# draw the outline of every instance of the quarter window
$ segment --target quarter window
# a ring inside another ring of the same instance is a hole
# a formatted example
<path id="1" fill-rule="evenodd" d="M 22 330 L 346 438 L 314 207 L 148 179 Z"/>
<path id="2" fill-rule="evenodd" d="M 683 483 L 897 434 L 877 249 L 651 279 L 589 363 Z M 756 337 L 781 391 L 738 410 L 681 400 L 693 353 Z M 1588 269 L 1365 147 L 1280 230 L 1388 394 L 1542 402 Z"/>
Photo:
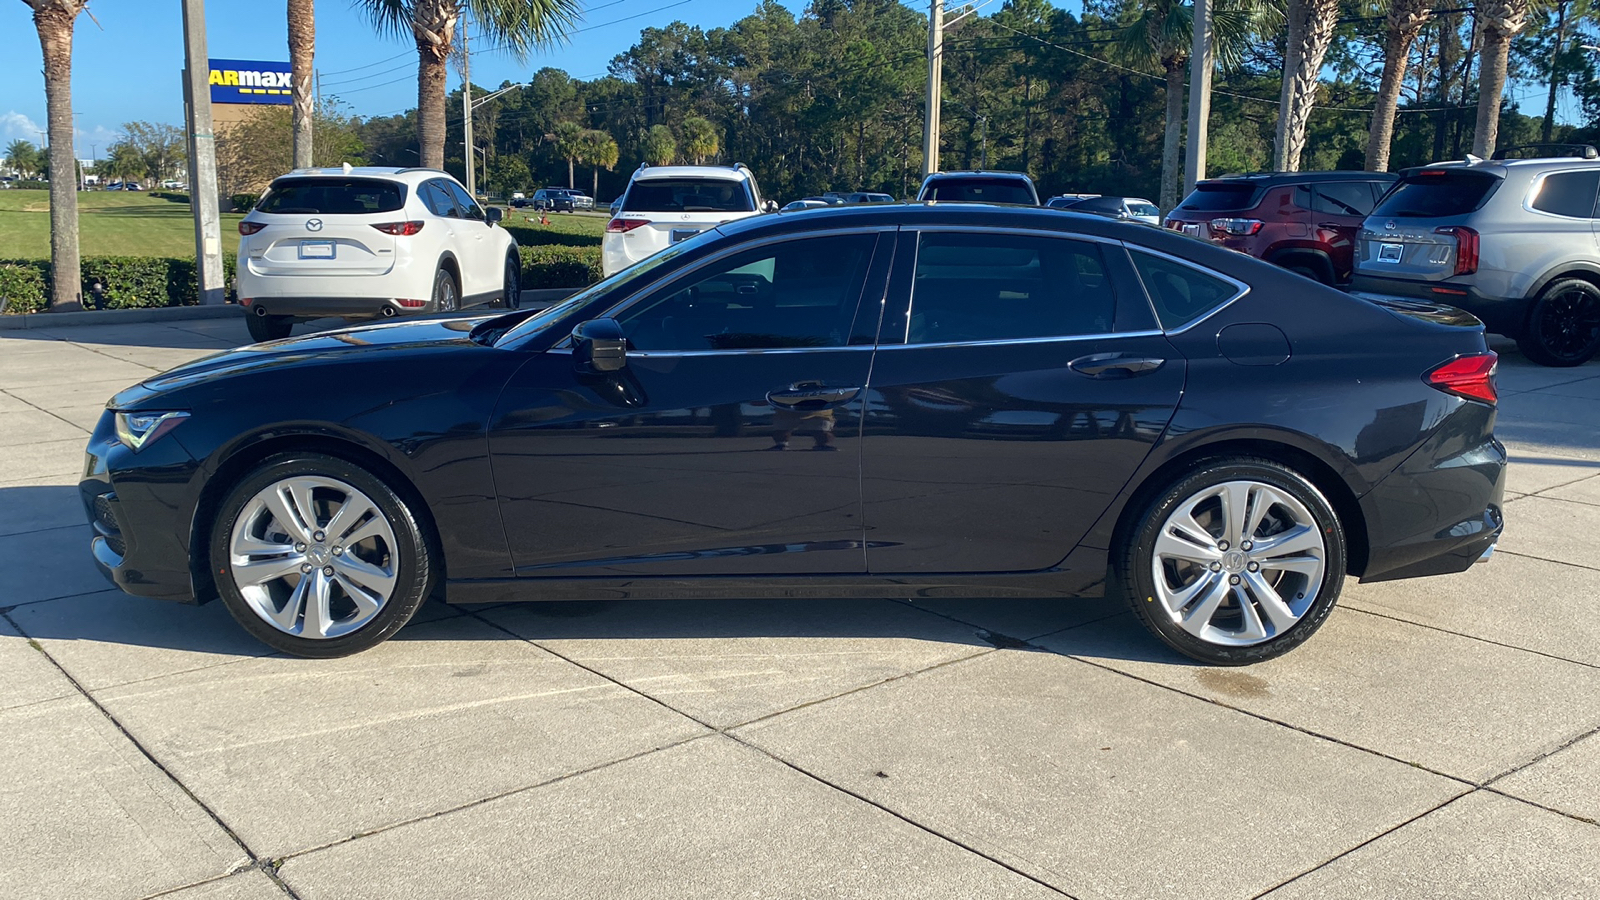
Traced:
<path id="1" fill-rule="evenodd" d="M 1531 205 L 1534 209 L 1558 215 L 1576 218 L 1591 218 L 1595 212 L 1597 189 L 1600 189 L 1600 171 L 1554 173 L 1544 178 L 1538 192 Z"/>
<path id="2" fill-rule="evenodd" d="M 831 347 L 873 342 L 871 333 L 852 338 L 851 329 L 876 235 L 859 234 L 795 240 L 737 253 L 688 276 L 618 316 L 632 348 L 642 351 L 685 351 Z"/>
<path id="3" fill-rule="evenodd" d="M 1131 256 L 1163 328 L 1170 331 L 1195 321 L 1234 297 L 1239 291 L 1234 284 L 1187 265 L 1162 257 L 1133 250 Z"/>
<path id="4" fill-rule="evenodd" d="M 1097 245 L 1070 239 L 1002 234 L 932 233 L 920 237 L 909 311 L 887 319 L 884 342 L 916 344 L 995 341 L 1108 333 L 1114 328 L 1116 298 Z"/>

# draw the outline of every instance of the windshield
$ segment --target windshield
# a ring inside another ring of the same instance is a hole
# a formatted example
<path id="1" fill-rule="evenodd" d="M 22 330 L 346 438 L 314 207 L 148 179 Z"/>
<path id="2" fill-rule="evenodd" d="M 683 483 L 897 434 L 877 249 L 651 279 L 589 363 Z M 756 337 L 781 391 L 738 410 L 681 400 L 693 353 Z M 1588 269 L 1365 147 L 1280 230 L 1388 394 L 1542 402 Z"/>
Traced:
<path id="1" fill-rule="evenodd" d="M 648 281 L 647 276 L 662 265 L 707 242 L 723 236 L 713 227 L 693 237 L 669 246 L 625 269 L 584 289 L 521 323 L 493 343 L 497 346 L 517 341 L 543 331 L 598 297 L 614 291 L 625 292 L 637 282 L 644 283 Z"/>
<path id="2" fill-rule="evenodd" d="M 274 183 L 255 208 L 262 213 L 283 214 L 357 215 L 398 211 L 404 206 L 404 190 L 402 185 L 391 182 L 367 179 L 320 178 L 281 179 Z"/>
<path id="3" fill-rule="evenodd" d="M 622 212 L 750 212 L 755 210 L 752 196 L 741 181 L 729 179 L 662 178 L 635 181 L 629 188 L 623 201 Z"/>
<path id="4" fill-rule="evenodd" d="M 1037 205 L 1036 197 L 1026 184 L 1019 179 L 983 178 L 946 178 L 930 181 L 919 200 L 928 201 L 1004 203 L 1023 205 Z"/>
<path id="5" fill-rule="evenodd" d="M 1372 212 L 1373 216 L 1436 218 L 1464 215 L 1480 208 L 1500 179 L 1491 174 L 1460 169 L 1433 169 L 1413 172 L 1403 177 Z"/>
<path id="6" fill-rule="evenodd" d="M 1132 215 L 1139 216 L 1159 216 L 1159 209 L 1153 204 L 1147 201 L 1129 201 L 1128 206 Z"/>
<path id="7" fill-rule="evenodd" d="M 1248 209 L 1253 206 L 1257 191 L 1254 185 L 1246 183 L 1200 183 L 1180 205 L 1180 209 L 1210 212 L 1215 211 L 1232 211 Z"/>

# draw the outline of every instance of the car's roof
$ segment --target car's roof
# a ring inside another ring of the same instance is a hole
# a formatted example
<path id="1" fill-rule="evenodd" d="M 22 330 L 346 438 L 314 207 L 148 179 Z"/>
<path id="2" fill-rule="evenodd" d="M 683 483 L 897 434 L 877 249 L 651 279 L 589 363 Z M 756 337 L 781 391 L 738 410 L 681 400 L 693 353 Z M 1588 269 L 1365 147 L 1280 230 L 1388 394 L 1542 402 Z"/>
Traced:
<path id="1" fill-rule="evenodd" d="M 634 180 L 677 178 L 702 178 L 735 181 L 744 181 L 750 178 L 749 170 L 741 166 L 704 166 L 682 165 L 680 166 L 652 166 L 639 169 L 633 176 Z"/>
<path id="2" fill-rule="evenodd" d="M 819 231 L 849 228 L 950 226 L 980 228 L 1013 228 L 1075 233 L 1117 240 L 1140 238 L 1147 244 L 1166 239 L 1177 243 L 1173 246 L 1202 248 L 1208 245 L 1174 232 L 1163 234 L 1146 226 L 1123 223 L 1104 217 L 1045 207 L 974 202 L 898 201 L 889 203 L 830 206 L 808 211 L 806 216 L 758 215 L 723 224 L 717 230 L 728 236 L 753 237 L 776 236 L 794 232 Z"/>
<path id="3" fill-rule="evenodd" d="M 454 178 L 443 170 L 419 167 L 395 167 L 353 166 L 348 168 L 337 167 L 293 169 L 279 178 L 315 178 L 326 177 L 330 178 L 353 177 L 379 178 L 414 183 L 437 177 Z"/>
<path id="4" fill-rule="evenodd" d="M 1327 170 L 1298 172 L 1230 174 L 1202 180 L 1199 184 L 1208 185 L 1247 184 L 1254 186 L 1271 186 L 1304 182 L 1392 180 L 1398 177 L 1395 173 L 1348 170 Z"/>
<path id="5" fill-rule="evenodd" d="M 924 181 L 941 180 L 949 178 L 992 177 L 1017 179 L 1017 180 L 1033 181 L 1026 173 L 1006 170 L 978 170 L 956 170 L 933 172 Z"/>
<path id="6" fill-rule="evenodd" d="M 1513 171 L 1553 169 L 1568 169 L 1574 167 L 1600 167 L 1600 159 L 1587 159 L 1571 156 L 1521 159 L 1470 160 L 1456 160 L 1437 162 L 1405 169 L 1400 174 L 1404 176 L 1424 171 L 1445 169 L 1454 170 L 1479 171 L 1503 177 Z"/>

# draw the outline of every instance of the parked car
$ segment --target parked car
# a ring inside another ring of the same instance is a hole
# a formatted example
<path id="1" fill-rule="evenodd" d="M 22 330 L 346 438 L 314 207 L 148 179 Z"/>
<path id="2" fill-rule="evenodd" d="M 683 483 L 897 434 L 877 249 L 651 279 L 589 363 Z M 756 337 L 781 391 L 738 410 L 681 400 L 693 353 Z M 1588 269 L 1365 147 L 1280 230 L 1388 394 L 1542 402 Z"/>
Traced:
<path id="1" fill-rule="evenodd" d="M 843 204 L 832 204 L 825 200 L 818 198 L 808 198 L 794 201 L 793 201 L 781 207 L 780 211 L 785 212 L 791 212 L 809 209 L 824 208 L 831 206 Z"/>
<path id="2" fill-rule="evenodd" d="M 1004 203 L 1033 206 L 1040 206 L 1036 188 L 1031 178 L 1024 173 L 1004 171 L 952 171 L 931 173 L 924 179 L 917 196 L 918 201 Z"/>
<path id="3" fill-rule="evenodd" d="M 1370 581 L 1461 571 L 1489 553 L 1501 533 L 1506 454 L 1495 438 L 1495 362 L 1478 321 L 1446 306 L 1363 300 L 1167 231 L 1019 206 L 870 204 L 729 222 L 674 245 L 547 310 L 369 326 L 221 353 L 182 366 L 115 395 L 92 435 L 81 486 L 94 558 L 114 584 L 132 593 L 191 601 L 219 596 L 242 626 L 278 651 L 321 658 L 358 652 L 390 637 L 433 595 L 454 603 L 833 590 L 844 596 L 1058 596 L 1114 590 L 1163 642 L 1203 662 L 1237 665 L 1274 657 L 1305 641 L 1330 614 L 1348 573 Z M 676 174 L 652 186 L 679 198 Z"/>
<path id="4" fill-rule="evenodd" d="M 595 206 L 594 199 L 582 191 L 574 189 L 569 189 L 568 192 L 573 201 L 574 209 L 579 210 L 593 210 Z"/>
<path id="5" fill-rule="evenodd" d="M 1129 221 L 1134 221 L 1156 226 L 1160 225 L 1160 211 L 1154 204 L 1146 199 L 1115 196 L 1097 196 L 1071 202 L 1062 208 Z"/>
<path id="6" fill-rule="evenodd" d="M 509 203 L 510 207 L 514 209 L 519 209 L 529 207 L 530 201 L 523 195 L 518 194 L 513 196 Z"/>
<path id="7" fill-rule="evenodd" d="M 455 179 L 442 171 L 420 168 L 343 167 L 299 170 L 274 180 L 259 202 L 239 223 L 237 293 L 253 340 L 262 341 L 287 338 L 295 321 L 334 316 L 354 320 L 456 310 L 464 306 L 493 301 L 515 309 L 520 297 L 520 261 L 515 240 L 498 226 L 501 210 L 481 208 Z"/>
<path id="8" fill-rule="evenodd" d="M 1597 191 L 1600 187 L 1600 159 L 1589 157 L 1531 158 L 1443 163 L 1405 170 L 1395 188 L 1369 216 L 1360 232 L 1360 250 L 1352 289 L 1443 302 L 1465 309 L 1485 322 L 1490 330 L 1514 338 L 1527 358 L 1546 366 L 1577 366 L 1600 353 L 1600 256 L 1596 250 Z"/>
<path id="9" fill-rule="evenodd" d="M 1347 284 L 1354 267 L 1354 244 L 1361 224 L 1397 176 L 1387 173 L 1340 171 L 1263 174 L 1225 177 L 1203 181 L 1166 217 L 1166 226 L 1260 258 L 1325 284 Z"/>
<path id="10" fill-rule="evenodd" d="M 825 192 L 819 199 L 826 201 L 832 205 L 839 205 L 869 203 L 886 203 L 895 202 L 895 198 L 891 195 L 879 192 Z"/>
<path id="11" fill-rule="evenodd" d="M 607 277 L 667 247 L 718 225 L 778 209 L 775 202 L 762 200 L 753 172 L 741 162 L 730 166 L 640 166 L 631 177 L 618 211 L 608 223 L 602 242 L 602 270 Z"/>
<path id="12" fill-rule="evenodd" d="M 1051 208 L 1066 208 L 1081 200 L 1098 197 L 1102 195 L 1090 193 L 1068 193 L 1050 197 L 1044 205 Z"/>
<path id="13" fill-rule="evenodd" d="M 534 209 L 542 211 L 573 212 L 576 206 L 573 199 L 566 189 L 560 188 L 544 188 L 536 191 L 532 199 L 532 205 Z"/>

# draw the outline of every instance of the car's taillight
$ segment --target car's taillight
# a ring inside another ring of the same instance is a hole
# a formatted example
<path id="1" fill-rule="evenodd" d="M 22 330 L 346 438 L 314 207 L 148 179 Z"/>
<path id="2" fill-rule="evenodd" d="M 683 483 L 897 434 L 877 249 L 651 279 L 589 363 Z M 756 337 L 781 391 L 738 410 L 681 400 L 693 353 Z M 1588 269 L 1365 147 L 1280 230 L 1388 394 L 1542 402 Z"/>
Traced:
<path id="1" fill-rule="evenodd" d="M 419 220 L 374 224 L 370 226 L 389 235 L 405 236 L 414 235 L 422 230 L 424 222 Z"/>
<path id="2" fill-rule="evenodd" d="M 238 222 L 238 230 L 241 235 L 252 235 L 262 230 L 267 226 L 263 223 L 259 223 L 244 221 Z"/>
<path id="3" fill-rule="evenodd" d="M 1230 235 L 1245 236 L 1254 235 L 1260 231 L 1263 225 L 1262 220 L 1246 218 L 1217 218 L 1210 221 L 1210 227 L 1213 232 Z"/>
<path id="4" fill-rule="evenodd" d="M 1476 273 L 1479 262 L 1479 234 L 1475 229 L 1464 226 L 1447 226 L 1434 229 L 1436 234 L 1454 236 L 1457 242 L 1457 251 L 1454 275 L 1468 275 Z"/>
<path id="5" fill-rule="evenodd" d="M 1469 399 L 1481 401 L 1493 405 L 1497 403 L 1497 394 L 1495 379 L 1498 356 L 1493 351 L 1460 357 L 1435 367 L 1424 375 L 1425 382 L 1442 391 Z"/>
<path id="6" fill-rule="evenodd" d="M 632 219 L 614 218 L 607 223 L 606 231 L 612 233 L 625 233 L 644 225 L 650 224 L 649 220 L 641 219 Z"/>

